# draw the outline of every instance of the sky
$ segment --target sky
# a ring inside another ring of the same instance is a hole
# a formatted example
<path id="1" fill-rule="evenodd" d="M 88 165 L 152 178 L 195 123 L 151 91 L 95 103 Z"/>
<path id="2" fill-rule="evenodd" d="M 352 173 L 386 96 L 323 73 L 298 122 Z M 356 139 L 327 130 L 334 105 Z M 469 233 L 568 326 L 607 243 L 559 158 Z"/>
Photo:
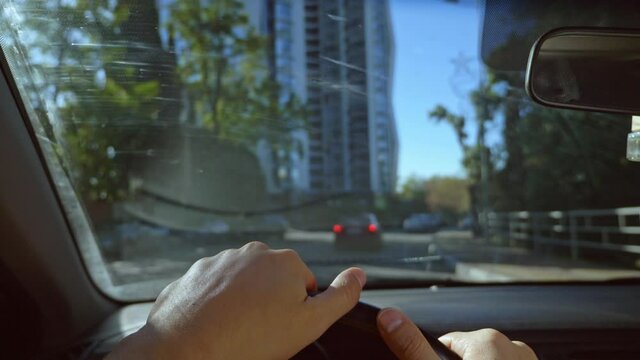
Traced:
<path id="1" fill-rule="evenodd" d="M 452 175 L 465 176 L 461 163 L 462 153 L 453 130 L 447 123 L 438 124 L 428 118 L 427 113 L 440 103 L 449 109 L 472 119 L 472 110 L 467 94 L 479 84 L 479 45 L 481 22 L 480 13 L 475 0 L 462 0 L 460 5 L 438 0 L 432 1 L 400 0 L 389 2 L 396 47 L 393 94 L 393 101 L 400 145 L 398 175 L 400 184 L 411 175 L 426 177 L 437 175 Z"/>

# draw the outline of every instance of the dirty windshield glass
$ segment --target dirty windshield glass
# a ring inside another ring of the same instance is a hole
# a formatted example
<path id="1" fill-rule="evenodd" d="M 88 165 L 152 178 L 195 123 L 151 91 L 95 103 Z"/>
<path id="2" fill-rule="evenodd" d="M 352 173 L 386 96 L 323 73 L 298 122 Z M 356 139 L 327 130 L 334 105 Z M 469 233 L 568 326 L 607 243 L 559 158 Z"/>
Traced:
<path id="1" fill-rule="evenodd" d="M 181 275 L 196 259 L 258 239 L 275 248 L 294 248 L 307 263 L 323 286 L 344 267 L 356 265 L 367 270 L 370 287 L 423 286 L 445 282 L 524 282 L 602 280 L 640 276 L 640 165 L 624 158 L 631 117 L 545 108 L 531 102 L 523 90 L 525 53 L 531 47 L 529 33 L 557 27 L 570 18 L 573 25 L 598 25 L 602 13 L 545 4 L 526 10 L 500 6 L 495 10 L 478 1 L 218 0 L 0 0 L 0 44 L 26 115 L 30 120 L 89 272 L 104 292 L 122 299 L 152 298 L 169 282 Z M 507 27 L 491 22 L 491 33 L 483 33 L 484 17 L 495 11 L 511 21 Z M 509 59 L 507 68 L 494 65 Z"/>

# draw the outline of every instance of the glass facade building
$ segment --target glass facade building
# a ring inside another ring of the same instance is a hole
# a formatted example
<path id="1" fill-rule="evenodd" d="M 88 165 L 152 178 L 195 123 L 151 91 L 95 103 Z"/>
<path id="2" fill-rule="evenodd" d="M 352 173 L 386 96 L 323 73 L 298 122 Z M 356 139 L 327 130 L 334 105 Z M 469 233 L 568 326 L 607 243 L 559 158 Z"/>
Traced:
<path id="1" fill-rule="evenodd" d="M 387 194 L 395 189 L 396 183 L 398 142 L 391 99 L 394 46 L 387 1 L 356 2 L 341 0 L 306 0 L 304 9 L 306 65 L 308 74 L 307 80 L 310 133 L 309 139 L 310 187 L 312 191 L 325 192 L 364 191 Z"/>

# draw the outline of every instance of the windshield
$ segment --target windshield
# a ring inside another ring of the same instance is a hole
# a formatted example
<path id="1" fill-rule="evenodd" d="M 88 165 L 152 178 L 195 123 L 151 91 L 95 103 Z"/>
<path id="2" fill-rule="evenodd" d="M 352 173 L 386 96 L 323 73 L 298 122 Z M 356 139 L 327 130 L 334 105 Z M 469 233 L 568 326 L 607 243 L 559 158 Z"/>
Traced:
<path id="1" fill-rule="evenodd" d="M 1 0 L 0 44 L 28 117 L 33 126 L 87 267 L 96 283 L 110 296 L 126 300 L 155 297 L 162 287 L 179 276 L 197 259 L 259 239 L 274 248 L 294 248 L 309 265 L 323 287 L 342 269 L 355 264 L 367 270 L 370 287 L 424 285 L 445 281 L 494 282 L 603 280 L 640 275 L 640 165 L 625 160 L 626 139 L 631 127 L 631 117 L 546 108 L 532 103 L 524 92 L 524 62 L 533 40 L 542 30 L 565 25 L 564 20 L 592 25 L 603 24 L 602 15 L 567 16 L 566 8 L 541 2 L 531 11 L 475 1 L 211 0 Z M 515 19 L 506 25 L 486 20 L 492 14 Z M 344 226 L 358 219 L 364 226 Z"/>

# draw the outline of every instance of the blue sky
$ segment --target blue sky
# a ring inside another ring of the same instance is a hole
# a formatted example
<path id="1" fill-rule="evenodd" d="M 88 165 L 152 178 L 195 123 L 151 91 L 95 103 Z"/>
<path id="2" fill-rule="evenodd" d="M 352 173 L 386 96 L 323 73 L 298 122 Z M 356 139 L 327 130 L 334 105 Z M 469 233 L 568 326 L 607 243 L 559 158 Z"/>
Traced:
<path id="1" fill-rule="evenodd" d="M 400 144 L 399 161 L 399 184 L 411 175 L 426 177 L 437 175 L 464 175 L 461 163 L 461 151 L 452 128 L 446 124 L 437 124 L 427 118 L 427 113 L 438 104 L 444 105 L 452 111 L 466 115 L 471 121 L 473 112 L 466 94 L 479 84 L 479 46 L 481 19 L 477 3 L 472 0 L 462 0 L 462 4 L 453 4 L 440 0 L 431 1 L 402 0 L 390 2 L 392 21 L 396 47 L 394 76 L 393 99 Z"/>

